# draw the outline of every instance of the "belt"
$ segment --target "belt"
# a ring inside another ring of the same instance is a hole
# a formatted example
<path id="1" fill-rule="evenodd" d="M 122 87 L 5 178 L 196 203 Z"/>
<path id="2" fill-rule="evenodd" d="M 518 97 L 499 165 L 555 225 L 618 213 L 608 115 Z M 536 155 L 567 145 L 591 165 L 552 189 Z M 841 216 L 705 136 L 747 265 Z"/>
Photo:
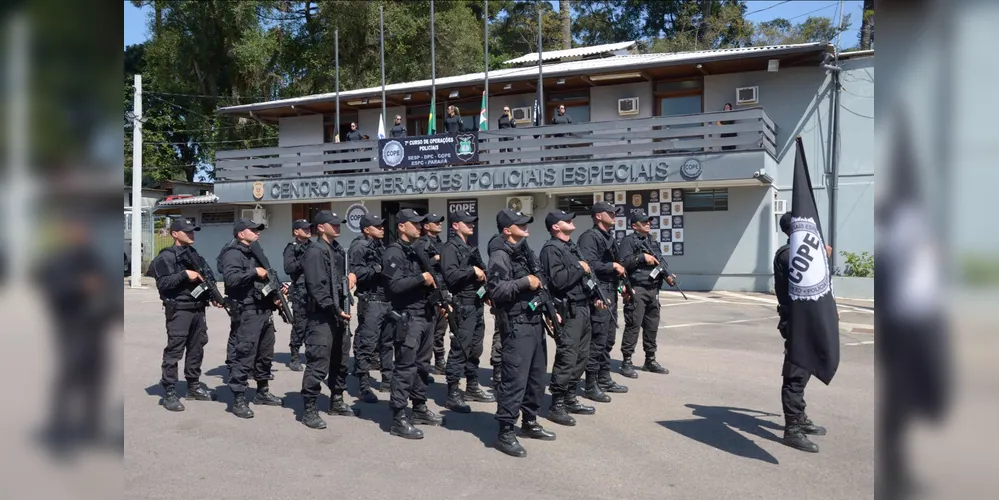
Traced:
<path id="1" fill-rule="evenodd" d="M 457 302 L 463 305 L 468 305 L 477 306 L 482 302 L 480 298 L 476 296 L 472 296 L 468 297 L 464 296 L 454 296 Z"/>
<path id="2" fill-rule="evenodd" d="M 368 301 L 383 302 L 389 302 L 385 296 L 385 295 L 373 293 L 362 293 L 357 295 L 358 298 Z"/>
<path id="3" fill-rule="evenodd" d="M 586 298 L 585 299 L 573 300 L 566 300 L 567 306 L 576 307 L 588 307 L 590 303 L 590 299 Z"/>
<path id="4" fill-rule="evenodd" d="M 171 307 L 176 310 L 181 310 L 202 311 L 206 309 L 205 303 L 201 302 L 195 303 L 191 302 L 163 301 L 164 307 Z"/>

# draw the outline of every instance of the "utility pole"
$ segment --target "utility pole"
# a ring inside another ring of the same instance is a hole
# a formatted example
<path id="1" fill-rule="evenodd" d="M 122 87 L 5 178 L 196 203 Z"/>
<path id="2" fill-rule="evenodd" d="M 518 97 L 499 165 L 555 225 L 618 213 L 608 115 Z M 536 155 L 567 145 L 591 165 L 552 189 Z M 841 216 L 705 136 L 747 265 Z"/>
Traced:
<path id="1" fill-rule="evenodd" d="M 384 16 L 383 7 L 379 6 L 380 16 L 380 40 L 381 62 L 381 71 L 382 99 L 381 127 L 385 127 L 388 118 L 386 115 L 386 101 L 385 78 L 385 63 L 384 40 Z"/>
<path id="2" fill-rule="evenodd" d="M 339 52 L 338 33 L 338 29 L 335 29 L 335 87 L 336 97 L 335 120 L 335 129 L 334 142 L 340 142 L 339 136 L 340 132 L 340 98 L 339 93 L 340 89 L 339 82 Z"/>
<path id="3" fill-rule="evenodd" d="M 142 80 L 141 74 L 135 74 L 134 80 L 133 129 L 133 155 L 132 178 L 131 223 L 131 269 L 130 284 L 131 288 L 141 288 L 141 274 L 142 254 L 141 250 L 142 218 L 142 190 L 141 186 L 142 170 Z"/>
<path id="4" fill-rule="evenodd" d="M 9 52 L 11 56 L 7 59 L 6 76 L 8 102 L 7 113 L 8 142 L 7 161 L 10 166 L 10 174 L 7 184 L 11 188 L 7 200 L 7 231 L 11 234 L 27 234 L 30 228 L 34 227 L 33 220 L 36 216 L 28 208 L 35 198 L 35 184 L 28 173 L 29 114 L 27 110 L 29 79 L 28 63 L 29 45 L 29 25 L 24 15 L 14 15 L 7 21 Z M 7 273 L 13 283 L 20 284 L 26 279 L 30 265 L 28 242 L 23 238 L 7 238 Z"/>

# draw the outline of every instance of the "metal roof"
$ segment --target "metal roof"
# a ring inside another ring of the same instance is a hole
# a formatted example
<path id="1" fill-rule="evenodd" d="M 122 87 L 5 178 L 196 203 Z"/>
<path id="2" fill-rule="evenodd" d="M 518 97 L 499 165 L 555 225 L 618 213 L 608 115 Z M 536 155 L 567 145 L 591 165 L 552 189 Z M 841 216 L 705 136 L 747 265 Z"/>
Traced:
<path id="1" fill-rule="evenodd" d="M 580 74 L 592 75 L 598 72 L 633 70 L 659 66 L 738 59 L 770 55 L 772 56 L 832 49 L 832 45 L 824 42 L 815 43 L 710 50 L 674 53 L 633 54 L 597 59 L 574 61 L 543 65 L 543 75 L 550 78 Z M 240 113 L 336 100 L 336 92 L 219 108 L 218 113 Z M 490 83 L 522 81 L 536 79 L 538 72 L 538 65 L 489 71 Z M 437 78 L 436 84 L 439 89 L 484 82 L 484 72 Z M 433 82 L 429 79 L 417 81 L 385 85 L 386 94 L 430 90 Z M 375 87 L 339 92 L 340 99 L 380 98 L 382 89 Z"/>
<path id="2" fill-rule="evenodd" d="M 157 203 L 156 207 L 178 206 L 183 205 L 193 205 L 218 203 L 219 197 L 213 194 L 207 194 L 205 195 L 191 196 L 167 201 L 163 200 Z"/>
<path id="3" fill-rule="evenodd" d="M 615 52 L 630 49 L 637 45 L 636 41 L 623 42 L 576 48 L 542 52 L 542 60 L 550 60 L 579 57 Z M 504 61 L 504 64 L 513 65 L 527 63 L 536 63 L 538 60 L 538 53 L 534 52 L 510 60 Z"/>

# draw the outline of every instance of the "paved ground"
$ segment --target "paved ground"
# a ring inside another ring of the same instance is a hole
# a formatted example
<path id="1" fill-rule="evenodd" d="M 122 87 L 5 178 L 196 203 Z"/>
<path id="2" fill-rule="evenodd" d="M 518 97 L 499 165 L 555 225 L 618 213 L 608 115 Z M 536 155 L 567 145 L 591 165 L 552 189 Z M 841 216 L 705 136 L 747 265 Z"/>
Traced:
<path id="1" fill-rule="evenodd" d="M 289 408 L 256 407 L 256 418 L 244 422 L 227 412 L 232 396 L 221 380 L 228 319 L 221 310 L 210 311 L 204 382 L 219 389 L 220 402 L 187 402 L 187 412 L 171 413 L 159 406 L 160 357 L 165 341 L 163 316 L 154 289 L 125 290 L 123 386 L 125 409 L 125 498 L 157 498 L 270 499 L 321 496 L 335 498 L 568 498 L 777 499 L 853 499 L 871 496 L 873 479 L 874 387 L 873 302 L 842 304 L 842 363 L 831 387 L 813 380 L 806 393 L 810 417 L 829 428 L 829 436 L 816 438 L 823 451 L 816 455 L 800 453 L 778 443 L 783 424 L 779 395 L 782 342 L 775 328 L 776 314 L 771 295 L 690 292 L 688 302 L 672 292 L 663 292 L 659 360 L 673 372 L 669 376 L 641 372 L 637 380 L 615 377 L 630 387 L 629 394 L 613 395 L 613 403 L 599 405 L 595 416 L 577 416 L 580 424 L 572 429 L 541 421 L 559 435 L 555 442 L 522 441 L 530 456 L 524 459 L 512 459 L 491 448 L 497 427 L 492 415 L 495 404 L 472 403 L 473 414 L 456 416 L 445 410 L 445 428 L 423 428 L 427 438 L 410 442 L 387 434 L 391 418 L 386 402 L 356 405 L 363 411 L 361 419 L 325 416 L 327 430 L 310 430 L 295 419 L 302 412 L 301 375 L 286 368 L 289 327 L 277 320 L 279 338 L 274 392 L 288 398 Z M 431 408 L 441 409 L 446 397 L 442 383 L 431 386 Z M 487 312 L 487 339 L 493 324 Z M 615 369 L 621 354 L 614 350 Z M 356 381 L 349 388 L 356 398 Z"/>

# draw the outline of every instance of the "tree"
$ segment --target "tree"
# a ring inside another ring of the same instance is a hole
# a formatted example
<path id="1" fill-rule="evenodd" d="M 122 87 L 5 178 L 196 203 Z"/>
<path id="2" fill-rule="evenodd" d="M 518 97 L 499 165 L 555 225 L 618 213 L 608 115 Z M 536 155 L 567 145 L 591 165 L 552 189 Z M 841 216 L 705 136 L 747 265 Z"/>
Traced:
<path id="1" fill-rule="evenodd" d="M 575 41 L 582 46 L 588 46 L 641 39 L 642 25 L 638 23 L 636 19 L 628 17 L 625 8 L 629 0 L 605 0 L 601 1 L 578 2 L 573 5 L 576 11 L 573 23 L 573 31 L 575 35 Z"/>
<path id="2" fill-rule="evenodd" d="M 859 50 L 869 50 L 873 47 L 874 39 L 874 0 L 864 0 L 863 8 L 862 21 L 859 37 Z"/>
<path id="3" fill-rule="evenodd" d="M 746 46 L 751 43 L 753 28 L 752 23 L 744 20 L 745 4 L 735 0 L 700 2 L 689 0 L 670 2 L 650 2 L 645 5 L 649 17 L 643 30 L 646 35 L 652 37 L 647 46 L 649 52 L 673 52 L 715 49 Z"/>
<path id="4" fill-rule="evenodd" d="M 753 45 L 769 45 L 796 44 L 816 42 L 828 42 L 832 40 L 839 34 L 849 29 L 850 25 L 850 18 L 848 14 L 843 17 L 842 22 L 839 26 L 835 25 L 831 19 L 824 17 L 810 17 L 798 25 L 794 25 L 784 18 L 778 18 L 757 24 L 753 40 Z"/>
<path id="5" fill-rule="evenodd" d="M 569 0 L 560 0 L 559 2 L 561 29 L 562 27 L 562 49 L 572 49 L 571 12 L 571 8 Z"/>

